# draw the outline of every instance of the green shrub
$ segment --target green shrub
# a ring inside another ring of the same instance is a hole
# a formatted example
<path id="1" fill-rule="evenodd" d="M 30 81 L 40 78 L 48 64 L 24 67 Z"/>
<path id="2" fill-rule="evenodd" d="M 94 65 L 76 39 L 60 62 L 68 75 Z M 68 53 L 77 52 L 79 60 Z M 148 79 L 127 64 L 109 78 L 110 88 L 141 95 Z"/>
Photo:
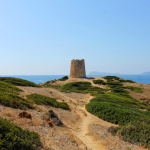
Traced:
<path id="1" fill-rule="evenodd" d="M 145 112 L 141 110 L 137 109 L 140 108 L 144 109 L 148 106 L 132 98 L 128 98 L 112 93 L 107 93 L 105 94 L 98 94 L 100 95 L 90 101 L 91 102 L 86 105 L 86 110 L 102 119 L 112 123 L 119 124 L 123 124 L 139 119 L 143 120 L 143 119 L 147 120 L 150 119 L 150 114 L 149 112 Z"/>
<path id="2" fill-rule="evenodd" d="M 53 85 L 50 83 L 54 83 L 58 80 L 55 79 L 55 80 L 48 81 L 43 84 L 42 83 L 42 87 L 48 88 L 52 88 L 59 89 L 60 86 Z"/>
<path id="3" fill-rule="evenodd" d="M 130 97 L 129 94 L 130 93 L 126 90 L 125 89 L 125 88 L 121 82 L 120 83 L 118 79 L 118 81 L 108 80 L 106 84 L 109 85 L 107 86 L 111 88 L 111 92 L 116 93 L 122 96 L 129 97 Z"/>
<path id="4" fill-rule="evenodd" d="M 64 81 L 68 79 L 68 76 L 65 76 L 60 79 L 57 80 Z"/>
<path id="5" fill-rule="evenodd" d="M 138 92 L 139 93 L 143 93 L 143 88 L 132 86 L 127 86 L 126 88 L 131 90 L 132 91 Z"/>
<path id="6" fill-rule="evenodd" d="M 45 96 L 41 95 L 34 93 L 36 94 L 31 94 L 26 96 L 27 98 L 27 100 L 32 101 L 37 104 L 40 105 L 48 105 L 53 107 L 60 108 L 67 110 L 70 110 L 69 105 L 65 102 L 58 102 L 53 98 L 52 98 Z"/>
<path id="7" fill-rule="evenodd" d="M 95 87 L 91 86 L 91 83 L 89 82 L 71 82 L 73 83 L 68 83 L 64 85 L 59 88 L 62 92 L 69 92 L 84 93 L 90 93 L 94 95 L 97 94 L 104 93 L 104 91 L 107 91 L 101 88 L 97 87 Z"/>
<path id="8" fill-rule="evenodd" d="M 130 80 L 119 79 L 120 82 L 124 82 L 135 83 L 134 81 Z"/>
<path id="9" fill-rule="evenodd" d="M 93 80 L 94 85 L 95 84 L 99 84 L 106 85 L 106 83 L 102 80 Z"/>
<path id="10" fill-rule="evenodd" d="M 117 135 L 125 141 L 132 143 L 137 143 L 141 145 L 141 146 L 146 145 L 147 148 L 150 148 L 150 124 L 144 121 L 145 122 L 137 120 L 135 121 L 129 122 L 129 123 L 123 126 L 119 127 L 117 131 Z"/>
<path id="11" fill-rule="evenodd" d="M 5 119 L 1 118 L 0 119 L 0 149 L 3 150 L 9 150 L 7 149 L 16 150 L 34 150 L 38 149 L 41 145 L 40 138 L 39 134 L 35 132 L 31 132 L 27 130 L 24 130 L 17 126 L 12 123 L 11 123 Z"/>
<path id="12" fill-rule="evenodd" d="M 119 77 L 115 76 L 105 76 L 104 79 L 108 80 L 107 81 L 117 80 L 121 79 Z"/>
<path id="13" fill-rule="evenodd" d="M 51 88 L 59 89 L 60 86 L 53 85 L 50 83 L 54 83 L 58 80 L 55 79 L 55 80 L 48 81 L 43 84 L 42 87 Z M 60 79 L 57 79 L 60 81 L 64 81 L 68 79 L 68 76 L 65 76 Z"/>
<path id="14" fill-rule="evenodd" d="M 117 93 L 121 95 L 124 94 L 129 94 L 129 92 L 125 90 L 123 89 L 125 88 L 119 87 L 115 87 L 111 89 L 111 92 Z"/>
<path id="15" fill-rule="evenodd" d="M 34 107 L 30 102 L 18 96 L 20 91 L 21 91 L 20 89 L 16 87 L 12 84 L 5 82 L 0 81 L 0 104 L 1 104 L 5 106 L 11 107 L 13 108 L 26 109 L 28 108 L 33 109 Z"/>
<path id="16" fill-rule="evenodd" d="M 117 81 L 109 81 L 105 83 L 109 86 L 108 87 L 112 88 L 117 87 L 123 87 L 123 84 Z"/>
<path id="17" fill-rule="evenodd" d="M 7 83 L 12 83 L 13 85 L 20 86 L 29 86 L 34 87 L 38 87 L 40 86 L 32 82 L 25 80 L 17 78 L 11 77 L 0 77 L 0 81 L 9 82 Z"/>

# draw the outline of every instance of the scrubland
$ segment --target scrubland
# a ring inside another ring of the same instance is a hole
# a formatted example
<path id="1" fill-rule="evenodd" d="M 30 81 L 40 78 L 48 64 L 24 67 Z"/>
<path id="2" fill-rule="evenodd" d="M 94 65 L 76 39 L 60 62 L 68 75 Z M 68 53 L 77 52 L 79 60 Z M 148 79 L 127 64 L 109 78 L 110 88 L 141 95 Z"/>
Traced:
<path id="1" fill-rule="evenodd" d="M 135 83 L 134 81 L 121 79 L 115 76 L 98 77 L 78 79 L 69 79 L 66 76 L 58 80 L 49 81 L 40 85 L 37 85 L 29 81 L 15 78 L 5 77 L 0 77 L 0 147 L 2 149 L 47 149 L 68 150 L 72 149 L 77 150 L 105 150 L 127 150 L 131 149 L 133 150 L 150 148 L 150 85 L 146 84 Z M 31 116 L 30 118 L 26 116 L 18 116 L 21 112 L 25 112 Z"/>

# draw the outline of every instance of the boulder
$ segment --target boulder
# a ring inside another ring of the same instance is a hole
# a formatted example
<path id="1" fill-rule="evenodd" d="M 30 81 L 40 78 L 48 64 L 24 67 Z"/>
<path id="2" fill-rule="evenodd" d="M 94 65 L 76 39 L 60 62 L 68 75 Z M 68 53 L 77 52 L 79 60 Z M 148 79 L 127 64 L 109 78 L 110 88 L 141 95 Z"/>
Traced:
<path id="1" fill-rule="evenodd" d="M 28 113 L 24 111 L 22 112 L 18 115 L 18 117 L 23 118 L 32 119 L 32 118 L 31 114 Z"/>

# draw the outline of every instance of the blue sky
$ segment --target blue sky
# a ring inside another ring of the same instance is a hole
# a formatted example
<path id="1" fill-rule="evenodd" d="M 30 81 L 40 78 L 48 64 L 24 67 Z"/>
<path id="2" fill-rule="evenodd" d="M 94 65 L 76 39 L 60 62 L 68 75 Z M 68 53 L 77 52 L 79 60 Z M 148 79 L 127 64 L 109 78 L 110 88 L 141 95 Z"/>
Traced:
<path id="1" fill-rule="evenodd" d="M 150 0 L 0 0 L 0 52 L 1 56 L 0 63 L 0 75 L 50 75 L 69 74 L 71 59 L 85 59 L 86 68 L 87 74 L 92 71 L 128 74 L 139 74 L 145 72 L 150 71 Z"/>

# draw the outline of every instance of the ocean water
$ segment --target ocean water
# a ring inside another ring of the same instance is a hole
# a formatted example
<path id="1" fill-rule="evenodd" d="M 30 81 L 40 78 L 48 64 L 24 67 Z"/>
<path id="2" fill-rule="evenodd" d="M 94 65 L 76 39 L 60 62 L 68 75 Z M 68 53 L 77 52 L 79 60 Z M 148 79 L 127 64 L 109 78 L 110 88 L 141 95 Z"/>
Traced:
<path id="1" fill-rule="evenodd" d="M 0 75 L 0 77 L 14 77 L 27 80 L 30 81 L 31 81 L 37 84 L 46 82 L 47 81 L 53 80 L 55 79 L 59 79 L 63 77 L 64 76 L 66 75 L 7 75 L 3 76 L 5 75 Z M 140 83 L 150 84 L 150 75 L 116 75 L 119 77 L 125 79 L 133 80 L 134 81 Z M 105 75 L 95 75 L 96 78 L 97 77 L 102 77 Z M 87 77 L 91 77 L 91 75 L 89 76 L 88 74 Z M 92 75 L 93 76 L 94 78 L 94 75 Z"/>

